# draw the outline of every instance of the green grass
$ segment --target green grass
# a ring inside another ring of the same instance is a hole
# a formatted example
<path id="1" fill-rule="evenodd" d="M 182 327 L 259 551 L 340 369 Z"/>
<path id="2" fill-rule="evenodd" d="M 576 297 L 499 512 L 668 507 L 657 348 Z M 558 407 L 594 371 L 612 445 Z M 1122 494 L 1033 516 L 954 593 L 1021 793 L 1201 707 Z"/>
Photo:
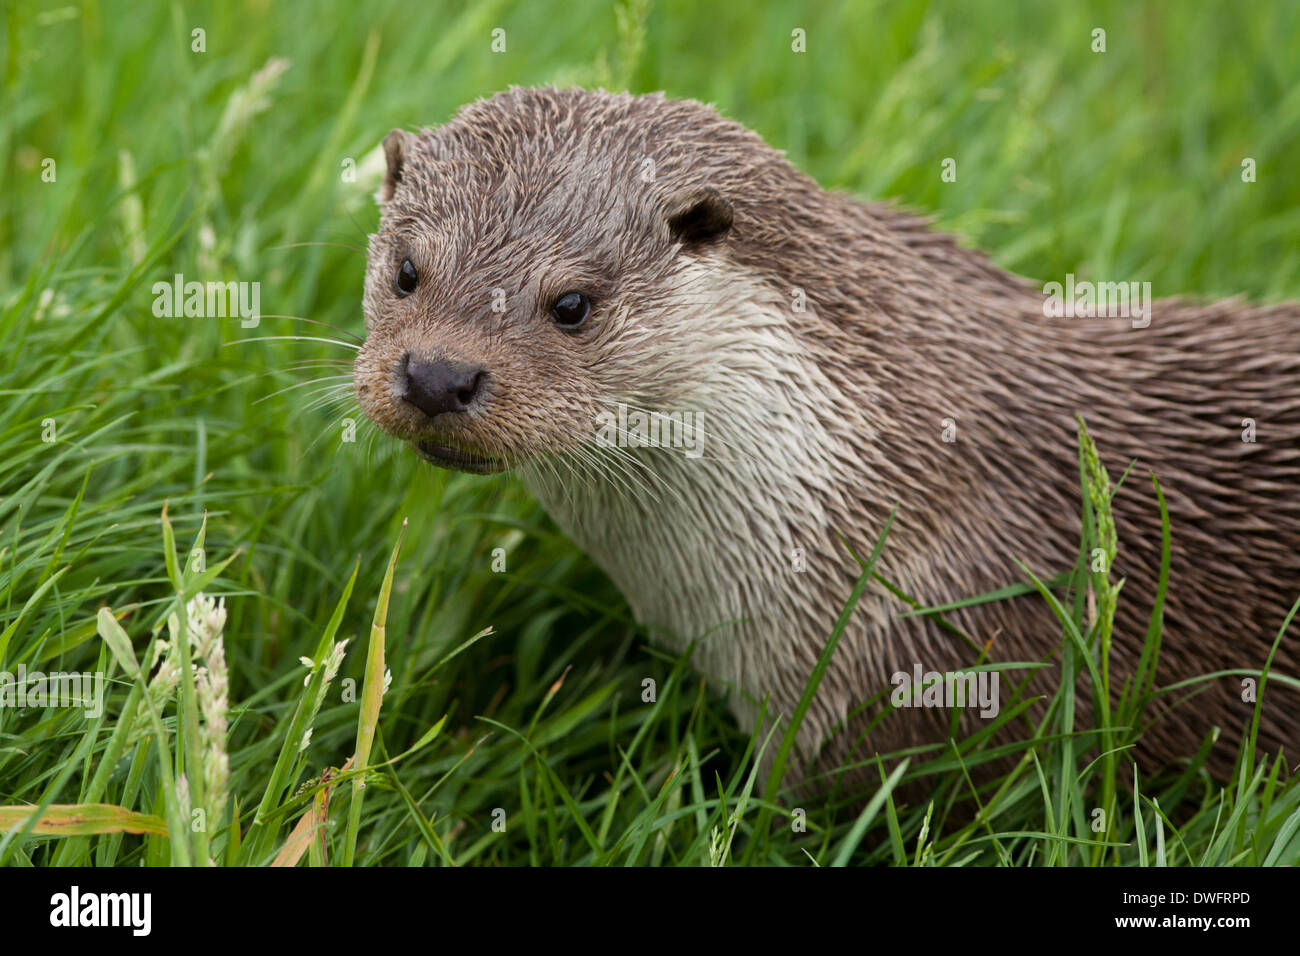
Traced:
<path id="1" fill-rule="evenodd" d="M 287 847 L 302 863 L 550 865 L 563 864 L 1267 864 L 1300 862 L 1300 789 L 1279 757 L 1245 747 L 1236 781 L 1211 781 L 1197 753 L 1160 778 L 1136 779 L 1127 755 L 1155 687 L 1142 675 L 1117 711 L 1097 707 L 1098 727 L 1074 727 L 1074 686 L 1066 681 L 1016 768 L 972 799 L 968 769 L 991 754 L 987 736 L 934 752 L 883 756 L 875 800 L 807 802 L 801 830 L 774 780 L 758 778 L 756 752 L 785 742 L 743 736 L 688 663 L 647 644 L 617 593 L 510 478 L 483 480 L 434 472 L 363 428 L 354 444 L 340 440 L 347 407 L 315 404 L 340 368 L 348 350 L 302 337 L 343 338 L 292 318 L 267 318 L 253 331 L 232 320 L 154 317 L 152 284 L 172 277 L 260 282 L 264 314 L 304 317 L 359 332 L 364 235 L 378 219 L 365 182 L 343 181 L 345 159 L 362 166 L 389 128 L 442 122 L 461 103 L 514 84 L 597 83 L 706 99 L 756 129 L 827 186 L 927 209 L 1005 266 L 1031 276 L 1075 274 L 1150 278 L 1155 293 L 1300 297 L 1300 180 L 1293 173 L 1300 142 L 1300 12 L 1291 5 L 1119 3 L 1094 5 L 926 4 L 541 4 L 36 4 L 16 0 L 0 12 L 0 364 L 0 670 L 106 670 L 112 691 L 104 716 L 88 721 L 78 710 L 0 708 L 0 807 L 46 806 L 42 814 L 0 809 L 0 862 L 9 865 L 270 862 Z M 214 768 L 202 689 L 183 667 L 174 693 L 133 677 L 178 605 L 199 589 L 225 598 L 229 777 Z M 1079 572 L 1059 591 L 1062 675 L 1092 670 L 1106 683 L 1109 596 L 1117 582 Z M 1107 493 L 1082 444 L 1082 546 L 1105 541 Z M 222 811 L 196 833 L 174 781 L 184 770 L 192 802 Z M 249 80 L 275 56 L 290 67 L 250 98 Z M 922 779 L 934 802 L 902 806 L 894 787 Z M 340 670 L 326 687 L 324 662 L 335 638 L 350 640 Z M 808 31 L 808 54 L 790 53 L 792 28 Z M 1107 53 L 1091 53 L 1091 29 L 1107 28 Z M 958 182 L 940 181 L 942 158 L 957 158 Z M 489 52 L 493 28 L 506 29 L 507 53 Z M 366 745 L 385 669 L 392 679 Z M 1242 158 L 1257 160 L 1257 182 L 1241 182 Z M 193 28 L 206 30 L 206 53 L 190 52 Z M 642 702 L 644 679 L 656 680 L 656 703 Z"/>

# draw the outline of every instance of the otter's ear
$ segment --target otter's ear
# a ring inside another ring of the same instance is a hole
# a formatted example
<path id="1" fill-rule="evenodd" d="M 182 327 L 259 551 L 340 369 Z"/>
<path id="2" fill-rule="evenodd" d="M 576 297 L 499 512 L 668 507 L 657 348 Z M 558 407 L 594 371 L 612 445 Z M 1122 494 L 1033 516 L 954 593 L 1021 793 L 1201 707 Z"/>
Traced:
<path id="1" fill-rule="evenodd" d="M 384 138 L 383 145 L 387 166 L 384 181 L 376 197 L 380 203 L 386 203 L 391 200 L 397 186 L 402 180 L 402 174 L 406 156 L 409 151 L 412 138 L 410 134 L 400 129 L 394 129 Z"/>
<path id="2" fill-rule="evenodd" d="M 684 193 L 669 202 L 666 212 L 666 221 L 673 236 L 686 244 L 698 245 L 714 242 L 724 237 L 729 231 L 733 222 L 733 211 L 730 203 L 711 187 L 705 187 Z"/>

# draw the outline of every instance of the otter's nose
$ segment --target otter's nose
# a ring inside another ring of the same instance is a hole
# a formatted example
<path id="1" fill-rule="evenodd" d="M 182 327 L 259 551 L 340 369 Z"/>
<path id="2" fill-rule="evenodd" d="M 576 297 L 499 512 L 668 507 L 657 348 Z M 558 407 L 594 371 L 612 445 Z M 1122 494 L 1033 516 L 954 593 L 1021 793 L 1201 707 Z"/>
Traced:
<path id="1" fill-rule="evenodd" d="M 404 369 L 400 377 L 402 391 L 400 397 L 432 418 L 443 414 L 467 411 L 479 397 L 485 376 L 483 368 L 443 359 L 427 360 L 408 353 L 404 359 Z"/>

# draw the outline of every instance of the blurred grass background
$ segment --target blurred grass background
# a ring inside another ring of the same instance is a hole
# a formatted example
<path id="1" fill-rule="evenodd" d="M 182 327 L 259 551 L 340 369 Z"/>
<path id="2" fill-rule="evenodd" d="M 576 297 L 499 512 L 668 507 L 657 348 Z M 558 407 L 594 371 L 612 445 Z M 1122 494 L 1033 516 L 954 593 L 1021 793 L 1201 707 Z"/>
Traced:
<path id="1" fill-rule="evenodd" d="M 388 661 L 394 681 L 381 718 L 382 747 L 397 755 L 446 713 L 444 737 L 377 780 L 358 863 L 421 863 L 438 856 L 431 829 L 457 863 L 562 863 L 590 859 L 557 778 L 603 840 L 639 830 L 643 808 L 683 753 L 695 757 L 688 794 L 702 801 L 745 770 L 745 745 L 718 699 L 636 633 L 619 596 L 508 477 L 484 480 L 435 472 L 381 440 L 340 441 L 339 409 L 314 406 L 311 388 L 283 389 L 335 372 L 312 364 L 348 356 L 327 343 L 259 337 L 336 335 L 291 319 L 266 317 L 255 331 L 231 320 L 154 317 L 151 284 L 172 279 L 260 282 L 263 314 L 308 317 L 360 333 L 364 236 L 378 221 L 366 184 L 342 176 L 348 160 L 363 167 L 388 129 L 442 123 L 461 104 L 512 85 L 581 83 L 699 98 L 755 129 L 825 186 L 924 209 L 1006 267 L 1034 277 L 1076 274 L 1152 281 L 1153 293 L 1300 297 L 1300 9 L 1293 4 L 733 2 L 229 3 L 9 2 L 0 16 L 0 394 L 0 669 L 107 667 L 93 621 L 98 606 L 140 606 L 124 623 L 137 640 L 170 598 L 157 521 L 165 500 L 183 542 L 208 514 L 208 551 L 239 555 L 209 590 L 227 595 L 232 787 L 244 811 L 259 801 L 310 656 L 359 556 L 361 572 L 340 635 L 355 637 L 341 675 L 361 680 L 364 641 L 386 560 L 403 519 L 410 519 L 388 619 Z M 77 714 L 0 709 L 0 804 L 78 802 L 104 743 Z M 716 816 L 658 807 L 656 837 L 637 845 L 633 862 L 699 862 Z M 358 705 L 330 699 L 319 716 L 301 776 L 314 776 L 350 756 Z M 804 835 L 778 832 L 763 861 L 804 865 L 853 821 L 829 815 Z M 85 844 L 64 861 L 133 863 L 150 857 L 150 839 L 116 837 Z M 13 832 L 0 838 L 0 863 L 49 863 L 56 845 Z M 155 810 L 157 777 L 139 757 L 140 810 Z M 518 740 L 477 716 L 528 732 L 557 779 Z M 1011 837 L 1005 861 L 1034 861 L 1040 844 Z M 490 829 L 497 806 L 525 821 L 503 835 Z M 105 797 L 118 800 L 135 764 L 128 754 Z M 495 631 L 433 672 L 449 653 L 489 625 Z M 641 705 L 643 678 L 659 680 L 660 706 Z M 1092 848 L 1074 848 L 1056 862 L 1094 861 Z M 957 182 L 940 181 L 945 157 L 957 159 Z M 496 547 L 508 551 L 507 573 L 491 572 Z M 791 52 L 793 29 L 806 30 L 807 53 Z M 922 820 L 906 818 L 900 835 L 915 841 Z M 1093 29 L 1106 29 L 1106 53 L 1093 53 Z M 1242 182 L 1241 162 L 1255 160 L 1257 182 Z M 506 52 L 491 52 L 496 28 L 505 30 Z M 192 52 L 193 30 L 203 29 L 206 52 Z M 58 440 L 40 440 L 50 418 Z"/>

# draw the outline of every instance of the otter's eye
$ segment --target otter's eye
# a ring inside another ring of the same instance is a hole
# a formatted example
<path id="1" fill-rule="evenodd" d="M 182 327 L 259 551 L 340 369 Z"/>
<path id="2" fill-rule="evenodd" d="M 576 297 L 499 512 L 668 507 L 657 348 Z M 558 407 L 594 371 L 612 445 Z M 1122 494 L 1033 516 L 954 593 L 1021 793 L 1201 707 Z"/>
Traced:
<path id="1" fill-rule="evenodd" d="M 395 277 L 395 289 L 399 297 L 406 297 L 415 291 L 419 279 L 417 271 L 409 258 L 403 261 Z"/>
<path id="2" fill-rule="evenodd" d="M 581 327 L 589 316 L 590 308 L 590 303 L 586 295 L 576 291 L 568 291 L 559 296 L 551 307 L 551 314 L 558 325 L 567 330 L 573 331 Z"/>

